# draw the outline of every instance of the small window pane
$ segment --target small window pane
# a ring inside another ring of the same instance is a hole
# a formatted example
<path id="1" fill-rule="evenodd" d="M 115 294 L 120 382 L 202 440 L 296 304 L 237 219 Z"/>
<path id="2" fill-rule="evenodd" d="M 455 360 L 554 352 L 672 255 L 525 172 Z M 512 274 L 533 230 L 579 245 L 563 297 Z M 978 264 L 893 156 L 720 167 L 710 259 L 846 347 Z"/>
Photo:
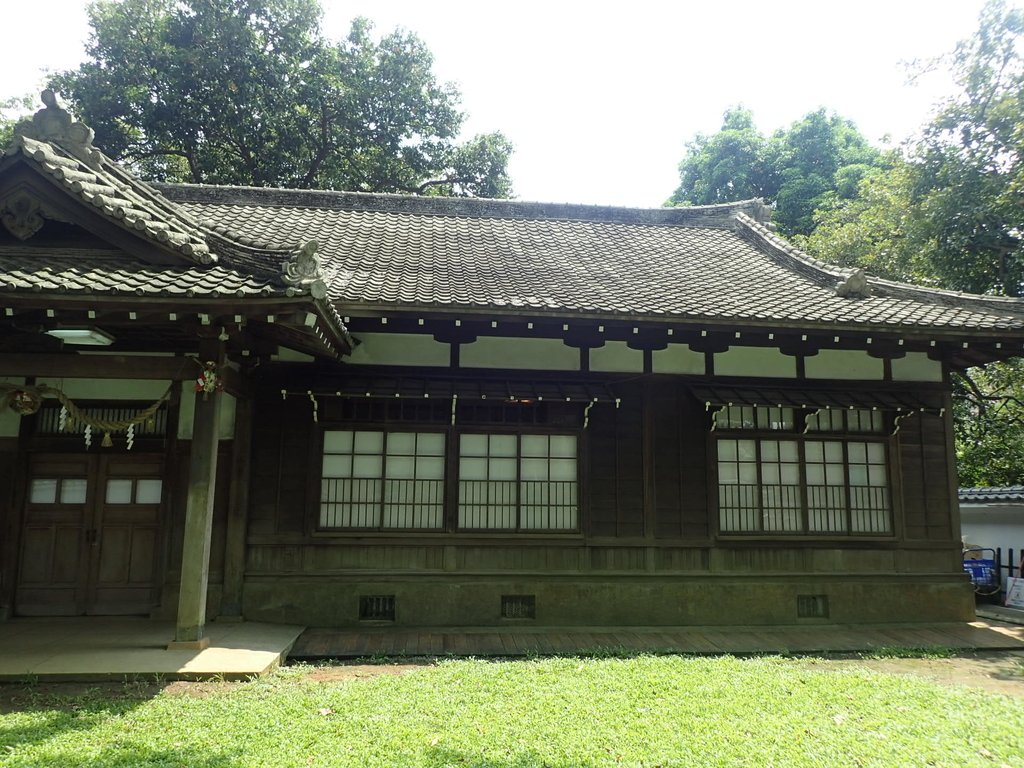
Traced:
<path id="1" fill-rule="evenodd" d="M 136 503 L 141 504 L 156 504 L 160 503 L 162 494 L 162 481 L 159 479 L 141 479 L 136 481 Z"/>
<path id="2" fill-rule="evenodd" d="M 60 503 L 65 504 L 84 504 L 86 500 L 87 482 L 85 479 L 70 479 L 66 478 L 61 480 Z"/>
<path id="3" fill-rule="evenodd" d="M 842 462 L 843 458 L 842 444 L 838 442 L 824 442 L 825 458 L 826 462 Z"/>
<path id="4" fill-rule="evenodd" d="M 549 471 L 551 480 L 556 481 L 575 481 L 577 478 L 577 467 L 575 459 L 554 459 L 550 461 Z"/>
<path id="5" fill-rule="evenodd" d="M 866 446 L 862 443 L 848 443 L 848 451 L 849 461 L 852 463 L 866 463 Z"/>
<path id="6" fill-rule="evenodd" d="M 548 480 L 548 459 L 528 458 L 522 460 L 520 479 L 528 481 L 535 480 Z"/>
<path id="7" fill-rule="evenodd" d="M 390 454 L 401 454 L 410 455 L 416 452 L 416 433 L 390 433 L 387 438 L 387 452 Z"/>
<path id="8" fill-rule="evenodd" d="M 867 485 L 868 474 L 866 466 L 854 464 L 850 466 L 850 471 L 849 473 L 851 485 L 856 485 L 860 486 Z"/>
<path id="9" fill-rule="evenodd" d="M 352 473 L 354 478 L 380 478 L 382 474 L 382 457 L 378 455 L 357 455 L 353 457 Z M 357 435 L 357 445 L 358 443 L 358 433 Z"/>
<path id="10" fill-rule="evenodd" d="M 826 484 L 840 486 L 844 484 L 844 478 L 845 474 L 844 469 L 841 465 L 826 465 Z"/>
<path id="11" fill-rule="evenodd" d="M 806 476 L 808 485 L 824 485 L 824 467 L 819 464 L 809 464 L 806 468 Z"/>
<path id="12" fill-rule="evenodd" d="M 487 459 L 475 457 L 464 457 L 460 459 L 460 480 L 487 480 Z"/>
<path id="13" fill-rule="evenodd" d="M 57 487 L 58 483 L 57 479 L 33 479 L 30 492 L 30 503 L 35 504 L 52 504 L 56 502 Z"/>
<path id="14" fill-rule="evenodd" d="M 445 435 L 440 433 L 422 433 L 418 435 L 417 448 L 418 455 L 442 456 L 445 451 Z"/>
<path id="15" fill-rule="evenodd" d="M 798 444 L 793 441 L 783 441 L 779 443 L 779 458 L 783 461 L 790 462 L 794 462 L 798 461 L 799 454 L 798 449 Z"/>
<path id="16" fill-rule="evenodd" d="M 107 482 L 106 495 L 105 499 L 107 504 L 132 504 L 132 488 L 133 484 L 131 479 L 109 479 Z"/>
<path id="17" fill-rule="evenodd" d="M 522 435 L 520 444 L 521 455 L 525 457 L 546 457 L 548 454 L 548 438 L 544 435 Z"/>
<path id="18" fill-rule="evenodd" d="M 381 432 L 356 432 L 354 438 L 354 450 L 358 453 L 383 453 L 384 441 L 384 434 Z"/>
<path id="19" fill-rule="evenodd" d="M 783 464 L 781 467 L 781 482 L 784 484 L 794 485 L 799 484 L 799 470 L 798 465 L 792 464 Z"/>
<path id="20" fill-rule="evenodd" d="M 741 441 L 736 441 L 738 458 L 742 460 L 755 460 L 757 456 L 756 452 L 755 441 L 751 440 L 739 440 Z"/>
<path id="21" fill-rule="evenodd" d="M 822 462 L 824 457 L 823 450 L 823 443 L 816 441 L 809 441 L 805 443 L 805 450 L 806 460 L 809 462 Z"/>
<path id="22" fill-rule="evenodd" d="M 489 479 L 501 481 L 510 481 L 516 479 L 517 467 L 517 463 L 515 459 L 499 458 L 489 460 Z"/>
<path id="23" fill-rule="evenodd" d="M 718 455 L 720 460 L 725 461 L 735 461 L 737 458 L 737 441 L 733 440 L 718 440 Z"/>
<path id="24" fill-rule="evenodd" d="M 867 443 L 867 455 L 869 463 L 885 463 L 885 452 L 884 445 L 880 443 Z"/>
<path id="25" fill-rule="evenodd" d="M 577 438 L 572 435 L 552 435 L 550 438 L 550 455 L 553 457 L 576 458 L 577 454 Z"/>
<path id="26" fill-rule="evenodd" d="M 883 466 L 873 465 L 868 466 L 869 474 L 869 485 L 876 487 L 883 487 L 887 486 L 885 469 Z"/>
<path id="27" fill-rule="evenodd" d="M 762 483 L 769 485 L 778 485 L 780 481 L 779 468 L 777 464 L 768 464 L 762 466 Z"/>
<path id="28" fill-rule="evenodd" d="M 323 458 L 323 466 L 322 477 L 352 477 L 352 457 L 348 455 L 325 455 Z"/>
<path id="29" fill-rule="evenodd" d="M 479 434 L 463 434 L 460 439 L 460 454 L 463 456 L 487 456 L 488 435 Z"/>
<path id="30" fill-rule="evenodd" d="M 743 463 L 739 465 L 739 478 L 741 484 L 755 484 L 757 481 L 757 469 L 755 464 L 749 463 Z"/>
<path id="31" fill-rule="evenodd" d="M 778 460 L 779 456 L 779 444 L 774 441 L 762 441 L 761 448 L 763 461 L 769 461 L 773 462 Z"/>
<path id="32" fill-rule="evenodd" d="M 490 435 L 489 446 L 489 454 L 492 456 L 515 457 L 517 448 L 515 435 Z"/>
<path id="33" fill-rule="evenodd" d="M 719 464 L 718 472 L 719 482 L 725 484 L 734 484 L 738 483 L 738 473 L 737 466 L 733 463 L 727 463 L 723 462 Z"/>
<path id="34" fill-rule="evenodd" d="M 349 453 L 352 451 L 353 439 L 353 432 L 349 431 L 328 431 L 324 433 L 324 451 L 331 453 Z"/>
<path id="35" fill-rule="evenodd" d="M 423 480 L 439 480 L 444 478 L 444 459 L 432 456 L 426 457 L 421 456 L 416 458 L 416 478 Z"/>
<path id="36" fill-rule="evenodd" d="M 411 456 L 389 456 L 386 464 L 387 473 L 387 477 L 393 479 L 414 479 L 415 473 L 416 459 Z M 357 461 L 362 459 L 365 457 L 357 457 Z"/>

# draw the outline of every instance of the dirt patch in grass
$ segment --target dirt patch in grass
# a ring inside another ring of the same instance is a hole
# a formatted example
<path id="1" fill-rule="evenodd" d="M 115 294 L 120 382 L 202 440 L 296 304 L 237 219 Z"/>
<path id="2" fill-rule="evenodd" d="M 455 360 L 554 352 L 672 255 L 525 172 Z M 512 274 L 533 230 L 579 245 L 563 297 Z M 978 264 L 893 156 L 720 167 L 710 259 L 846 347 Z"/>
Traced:
<path id="1" fill-rule="evenodd" d="M 343 682 L 374 678 L 385 675 L 399 675 L 431 665 L 427 660 L 417 663 L 371 664 L 342 664 L 312 668 L 307 675 L 308 679 L 320 682 Z"/>
<path id="2" fill-rule="evenodd" d="M 811 669 L 822 671 L 847 668 L 861 668 L 885 673 L 918 676 L 943 685 L 973 687 L 996 693 L 1024 698 L 1024 652 L 982 652 L 943 658 L 893 658 L 803 659 L 800 663 Z"/>

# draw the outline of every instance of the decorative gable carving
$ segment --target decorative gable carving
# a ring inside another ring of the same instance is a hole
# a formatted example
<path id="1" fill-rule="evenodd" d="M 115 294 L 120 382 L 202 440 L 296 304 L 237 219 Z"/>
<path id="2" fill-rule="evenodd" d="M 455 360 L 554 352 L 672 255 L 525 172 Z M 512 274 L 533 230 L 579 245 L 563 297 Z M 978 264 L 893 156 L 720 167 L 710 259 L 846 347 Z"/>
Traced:
<path id="1" fill-rule="evenodd" d="M 14 128 L 14 137 L 21 136 L 40 141 L 55 141 L 82 160 L 91 165 L 96 165 L 100 162 L 102 155 L 92 144 L 94 132 L 90 127 L 74 119 L 70 113 L 58 104 L 55 93 L 49 88 L 41 93 L 41 99 L 45 106 L 30 118 L 21 121 Z"/>
<path id="2" fill-rule="evenodd" d="M 20 240 L 27 240 L 37 233 L 44 225 L 44 218 L 41 205 L 38 200 L 23 191 L 19 191 L 3 199 L 0 203 L 0 221 L 9 232 Z"/>

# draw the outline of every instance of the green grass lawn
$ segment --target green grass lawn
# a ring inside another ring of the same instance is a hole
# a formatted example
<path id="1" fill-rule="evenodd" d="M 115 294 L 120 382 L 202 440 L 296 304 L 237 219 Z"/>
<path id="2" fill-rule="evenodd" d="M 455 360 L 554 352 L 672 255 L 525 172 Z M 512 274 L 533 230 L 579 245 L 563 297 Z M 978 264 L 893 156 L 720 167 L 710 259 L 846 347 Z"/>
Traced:
<path id="1" fill-rule="evenodd" d="M 250 683 L 203 686 L 198 695 L 126 685 L 122 690 L 91 690 L 73 697 L 29 690 L 14 711 L 0 715 L 0 763 L 2 767 L 161 766 L 212 768 L 271 766 L 467 766 L 503 768 L 601 766 L 886 766 L 1024 766 L 1024 702 L 963 688 L 943 687 L 918 679 L 853 669 L 815 671 L 800 663 L 776 658 L 638 657 L 618 659 L 553 659 L 508 662 L 448 661 L 409 672 L 344 682 L 316 681 L 308 668 L 290 668 Z"/>

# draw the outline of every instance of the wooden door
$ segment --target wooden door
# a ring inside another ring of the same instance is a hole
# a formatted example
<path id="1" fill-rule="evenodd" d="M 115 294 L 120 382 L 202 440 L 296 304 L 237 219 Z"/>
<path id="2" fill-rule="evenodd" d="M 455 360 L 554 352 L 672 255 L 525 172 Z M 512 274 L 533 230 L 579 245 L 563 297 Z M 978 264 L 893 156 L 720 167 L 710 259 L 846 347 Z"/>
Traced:
<path id="1" fill-rule="evenodd" d="M 156 597 L 161 530 L 162 460 L 159 456 L 96 455 L 92 456 L 40 456 L 33 459 L 30 470 L 15 607 L 19 615 L 136 615 L 149 613 Z"/>

